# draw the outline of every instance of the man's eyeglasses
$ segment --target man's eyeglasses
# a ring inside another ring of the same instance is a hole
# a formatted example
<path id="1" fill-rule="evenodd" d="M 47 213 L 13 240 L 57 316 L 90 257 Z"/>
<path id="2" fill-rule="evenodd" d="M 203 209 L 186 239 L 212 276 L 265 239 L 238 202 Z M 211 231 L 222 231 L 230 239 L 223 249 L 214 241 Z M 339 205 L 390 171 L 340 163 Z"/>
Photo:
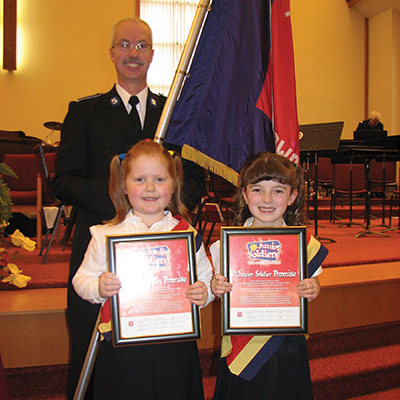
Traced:
<path id="1" fill-rule="evenodd" d="M 120 42 L 122 43 L 117 43 L 113 46 L 111 47 L 115 48 L 115 47 L 123 51 L 129 52 L 130 51 L 134 48 L 139 52 L 144 52 L 151 49 L 152 47 L 152 45 L 145 43 L 139 43 L 135 44 L 127 42 Z"/>

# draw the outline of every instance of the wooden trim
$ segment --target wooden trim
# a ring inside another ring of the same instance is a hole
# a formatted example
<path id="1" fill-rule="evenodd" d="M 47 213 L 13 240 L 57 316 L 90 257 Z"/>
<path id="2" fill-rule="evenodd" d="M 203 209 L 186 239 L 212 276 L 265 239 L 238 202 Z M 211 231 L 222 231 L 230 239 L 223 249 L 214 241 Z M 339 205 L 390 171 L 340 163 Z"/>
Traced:
<path id="1" fill-rule="evenodd" d="M 140 18 L 140 0 L 135 0 L 135 16 L 139 18 Z"/>
<path id="2" fill-rule="evenodd" d="M 17 69 L 16 64 L 16 51 L 17 29 L 17 0 L 4 0 L 4 18 L 3 25 L 4 23 L 3 42 L 3 69 L 5 70 L 12 71 Z"/>
<path id="3" fill-rule="evenodd" d="M 342 267 L 324 268 L 323 273 L 319 276 L 321 287 L 321 294 L 316 300 L 309 303 L 309 334 L 316 333 L 396 321 L 400 319 L 400 305 L 397 300 L 400 287 L 400 262 L 390 262 L 375 264 L 366 264 Z"/>

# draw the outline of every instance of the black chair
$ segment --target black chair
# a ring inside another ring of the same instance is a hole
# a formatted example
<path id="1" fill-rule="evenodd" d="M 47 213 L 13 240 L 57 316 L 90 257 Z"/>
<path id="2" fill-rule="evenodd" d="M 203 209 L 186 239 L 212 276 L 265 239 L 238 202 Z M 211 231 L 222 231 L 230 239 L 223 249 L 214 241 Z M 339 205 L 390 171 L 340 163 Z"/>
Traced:
<path id="1" fill-rule="evenodd" d="M 65 250 L 66 243 L 71 233 L 76 217 L 76 210 L 71 210 L 69 218 L 66 214 L 66 209 L 67 205 L 54 198 L 51 192 L 50 187 L 51 176 L 54 169 L 54 165 L 56 156 L 55 152 L 45 152 L 42 144 L 38 144 L 32 149 L 38 161 L 39 173 L 41 177 L 44 201 L 41 207 L 41 216 L 46 229 L 45 239 L 43 240 L 39 255 L 42 255 L 44 249 L 49 238 L 46 251 L 42 263 L 45 264 L 52 244 L 56 233 L 59 227 L 61 218 L 64 216 L 67 226 L 62 242 L 63 246 L 62 250 Z M 51 207 L 56 207 L 56 212 L 54 220 L 51 215 Z"/>
<path id="2" fill-rule="evenodd" d="M 63 237 L 61 242 L 62 246 L 62 251 L 64 251 L 67 243 L 72 233 L 76 221 L 78 208 L 75 206 L 67 206 L 64 210 L 64 220 L 66 224 L 66 229 Z"/>
<path id="3" fill-rule="evenodd" d="M 397 206 L 398 210 L 398 229 L 400 229 L 400 179 L 400 167 L 399 169 L 399 180 L 398 185 L 396 182 L 396 189 L 391 192 L 390 201 L 389 221 L 389 226 L 391 226 L 393 209 L 393 206 Z"/>
<path id="4" fill-rule="evenodd" d="M 338 197 L 342 197 L 342 207 L 344 204 L 343 200 L 345 197 L 349 198 L 349 211 L 350 213 L 348 222 L 338 225 L 338 227 L 355 225 L 359 225 L 365 227 L 363 224 L 356 223 L 352 221 L 353 203 L 355 196 L 361 196 L 366 206 L 366 195 L 364 166 L 360 164 L 349 164 L 334 164 L 333 183 L 333 188 L 331 200 L 331 219 L 334 224 L 336 218 L 335 211 Z"/>
<path id="5" fill-rule="evenodd" d="M 208 248 L 211 238 L 214 229 L 216 224 L 220 224 L 224 226 L 229 225 L 228 220 L 229 219 L 225 219 L 224 215 L 218 203 L 206 203 L 203 208 L 203 212 L 205 215 L 205 220 L 203 228 L 203 232 L 205 232 L 206 227 L 209 222 L 212 223 L 207 239 L 205 243 L 205 247 Z M 226 209 L 225 216 L 229 213 L 228 217 L 232 220 L 234 216 L 231 209 Z"/>
<path id="6" fill-rule="evenodd" d="M 378 193 L 384 193 L 384 190 L 388 187 L 397 187 L 396 176 L 396 161 L 383 162 L 383 161 L 378 162 L 373 159 L 371 162 L 371 192 Z"/>
<path id="7" fill-rule="evenodd" d="M 333 165 L 330 158 L 324 157 L 319 157 L 318 160 L 318 180 L 317 184 L 318 192 L 318 198 L 328 197 L 332 190 L 333 186 Z M 315 182 L 315 163 L 310 163 L 308 167 L 305 164 L 303 168 L 305 174 L 305 178 L 307 183 L 307 187 L 308 199 L 313 198 L 314 194 Z M 324 191 L 324 194 L 321 192 Z"/>
<path id="8" fill-rule="evenodd" d="M 393 190 L 391 194 L 390 202 L 389 221 L 389 226 L 391 226 L 392 216 L 393 210 L 393 206 L 394 204 L 396 208 L 396 205 L 397 203 L 398 213 L 399 222 L 398 227 L 400 230 L 400 190 Z"/>
<path id="9" fill-rule="evenodd" d="M 330 158 L 320 157 L 318 160 L 318 186 L 321 190 L 325 190 L 325 198 L 332 192 L 333 186 L 333 165 Z"/>
<path id="10" fill-rule="evenodd" d="M 220 206 L 225 219 L 229 226 L 229 222 L 233 220 L 233 215 L 234 215 L 232 210 L 234 206 L 235 202 L 235 198 L 238 188 L 230 182 L 218 175 L 210 172 L 210 178 L 211 182 L 212 192 L 215 197 L 216 201 Z"/>
<path id="11" fill-rule="evenodd" d="M 388 187 L 392 187 L 397 188 L 396 175 L 396 162 L 392 161 L 386 162 L 386 160 L 384 159 L 377 162 L 374 158 L 371 162 L 371 195 L 376 196 L 382 199 L 382 222 L 381 226 L 388 228 L 390 226 L 385 224 L 386 200 L 386 191 Z"/>
<path id="12" fill-rule="evenodd" d="M 192 222 L 192 226 L 197 229 L 200 234 L 204 234 L 203 225 L 203 219 L 204 215 L 203 211 L 206 203 L 211 203 L 215 202 L 215 197 L 211 190 L 211 186 L 209 173 L 205 168 L 204 170 L 206 181 L 206 189 L 204 194 L 196 206 L 191 213 Z M 197 224 L 199 226 L 196 228 Z"/>

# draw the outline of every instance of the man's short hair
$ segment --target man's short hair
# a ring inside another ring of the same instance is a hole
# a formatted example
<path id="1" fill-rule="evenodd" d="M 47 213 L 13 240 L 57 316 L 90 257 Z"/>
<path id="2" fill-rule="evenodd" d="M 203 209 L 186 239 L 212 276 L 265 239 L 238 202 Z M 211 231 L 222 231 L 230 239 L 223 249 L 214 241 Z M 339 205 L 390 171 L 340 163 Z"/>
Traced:
<path id="1" fill-rule="evenodd" d="M 111 47 L 113 47 L 115 38 L 116 29 L 118 26 L 120 24 L 124 22 L 130 22 L 141 23 L 145 25 L 149 31 L 151 44 L 150 42 L 149 44 L 152 46 L 153 45 L 153 41 L 152 30 L 149 24 L 145 21 L 140 18 L 136 17 L 137 18 L 126 18 L 117 22 L 113 27 L 111 33 Z"/>

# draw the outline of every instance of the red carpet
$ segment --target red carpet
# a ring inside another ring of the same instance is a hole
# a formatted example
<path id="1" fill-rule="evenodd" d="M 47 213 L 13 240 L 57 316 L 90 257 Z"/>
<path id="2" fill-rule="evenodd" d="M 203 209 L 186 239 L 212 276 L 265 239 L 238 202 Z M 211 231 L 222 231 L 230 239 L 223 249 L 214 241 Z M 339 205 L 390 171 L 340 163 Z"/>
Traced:
<path id="1" fill-rule="evenodd" d="M 369 395 L 366 399 L 398 399 L 399 390 L 392 391 L 392 395 L 388 392 L 386 398 L 376 392 L 385 392 L 400 387 L 400 321 L 388 323 L 373 325 L 344 330 L 321 333 L 311 335 L 308 341 L 311 375 L 315 400 L 332 400 L 349 399 Z"/>
<path id="2" fill-rule="evenodd" d="M 314 400 L 333 400 L 356 399 L 361 395 L 360 400 L 384 400 L 399 399 L 400 385 L 400 322 L 387 323 L 315 334 L 311 335 L 308 341 L 311 373 L 314 395 Z M 10 396 L 12 400 L 65 400 L 66 365 L 43 367 L 6 370 L 6 376 L 9 384 Z M 212 400 L 218 363 L 219 349 L 200 350 L 200 357 L 203 374 L 205 400 Z"/>
<path id="3" fill-rule="evenodd" d="M 32 252 L 17 248 L 20 254 L 14 262 L 22 272 L 23 275 L 30 276 L 32 279 L 28 282 L 27 289 L 43 288 L 53 288 L 66 287 L 68 277 L 69 261 L 71 250 L 70 242 L 63 253 L 61 250 L 61 244 L 53 243 L 47 259 L 46 264 L 42 264 L 43 256 L 39 256 L 39 249 L 36 249 Z M 6 283 L 0 282 L 0 290 L 19 290 L 16 286 Z"/>
<path id="4" fill-rule="evenodd" d="M 372 263 L 400 261 L 399 241 L 400 233 L 398 229 L 387 233 L 388 237 L 373 234 L 359 238 L 355 238 L 356 234 L 364 229 L 359 226 L 344 226 L 338 229 L 338 222 L 334 225 L 326 220 L 321 220 L 318 226 L 318 234 L 323 244 L 330 250 L 324 264 L 324 268 Z M 15 262 L 24 275 L 28 275 L 32 278 L 27 287 L 32 289 L 37 288 L 66 287 L 68 276 L 68 266 L 71 248 L 70 241 L 63 253 L 60 244 L 53 243 L 48 256 L 46 264 L 42 264 L 43 256 L 39 256 L 39 248 L 31 253 L 20 249 L 21 257 Z M 214 229 L 210 243 L 219 239 L 219 231 L 220 225 L 216 225 Z M 0 290 L 10 290 L 17 289 L 14 285 L 0 282 Z M 374 221 L 371 225 L 371 231 L 380 232 L 383 228 L 376 227 L 380 222 Z M 311 233 L 315 235 L 315 226 L 310 224 L 308 228 Z M 207 238 L 211 224 L 209 224 L 203 238 Z M 329 238 L 335 240 L 335 244 L 322 238 Z M 357 222 L 364 222 L 361 220 L 353 220 Z M 397 224 L 397 218 L 393 221 Z"/>
<path id="5" fill-rule="evenodd" d="M 361 264 L 372 263 L 391 262 L 400 260 L 400 252 L 398 247 L 400 243 L 400 229 L 385 233 L 389 236 L 387 237 L 374 234 L 365 236 L 358 238 L 354 238 L 357 233 L 364 230 L 362 227 L 353 225 L 349 227 L 348 226 L 338 227 L 340 223 L 333 224 L 326 220 L 321 220 L 318 224 L 317 234 L 323 244 L 329 249 L 329 253 L 323 265 L 325 268 L 341 266 L 357 265 Z M 216 225 L 211 237 L 210 244 L 219 239 L 219 229 L 220 225 Z M 382 222 L 374 220 L 371 224 L 370 230 L 376 232 L 381 232 L 384 228 L 378 227 L 374 227 Z M 315 235 L 315 225 L 311 224 L 306 227 L 311 234 Z M 335 240 L 335 243 L 322 239 L 327 238 Z M 363 220 L 353 220 L 353 222 L 363 223 Z M 203 237 L 208 238 L 207 229 Z M 399 220 L 394 219 L 393 227 Z M 212 227 L 210 222 L 207 228 Z M 342 221 L 347 223 L 347 220 Z"/>
<path id="6" fill-rule="evenodd" d="M 323 220 L 318 227 L 318 236 L 321 238 L 329 238 L 335 240 L 335 243 L 325 240 L 321 240 L 324 245 L 330 250 L 324 264 L 325 268 L 332 267 L 354 265 L 371 263 L 400 261 L 400 252 L 398 247 L 400 243 L 400 231 L 398 230 L 387 232 L 388 237 L 375 234 L 369 234 L 363 237 L 355 238 L 356 234 L 365 229 L 361 227 L 353 225 L 349 227 L 347 225 L 338 228 L 339 223 L 333 224 Z M 380 224 L 381 221 L 372 221 L 370 229 L 373 232 L 381 232 L 384 228 L 375 226 Z M 313 235 L 315 232 L 315 226 L 310 226 L 307 227 Z M 363 220 L 352 220 L 362 224 Z"/>

